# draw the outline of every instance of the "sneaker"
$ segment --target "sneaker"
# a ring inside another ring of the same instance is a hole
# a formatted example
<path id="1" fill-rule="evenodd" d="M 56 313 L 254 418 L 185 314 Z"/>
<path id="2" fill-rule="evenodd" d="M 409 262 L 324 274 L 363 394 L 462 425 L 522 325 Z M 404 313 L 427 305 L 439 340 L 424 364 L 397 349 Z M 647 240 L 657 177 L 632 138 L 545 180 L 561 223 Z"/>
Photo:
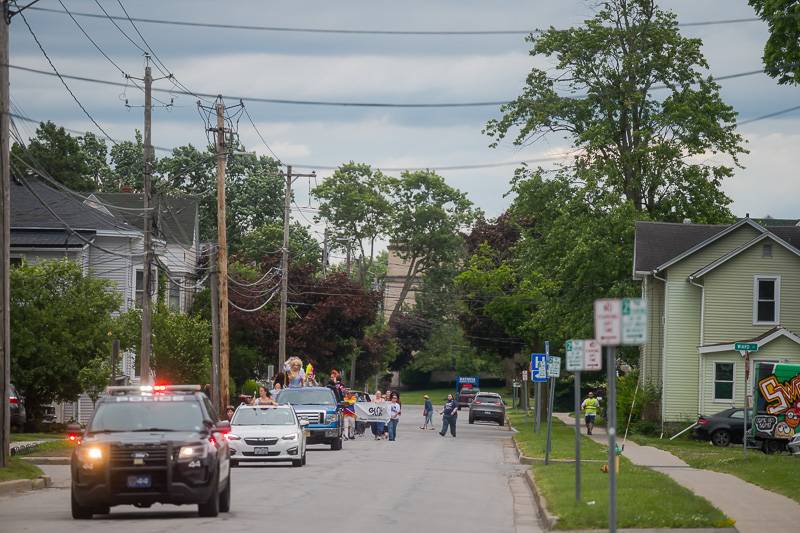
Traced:
<path id="1" fill-rule="evenodd" d="M 440 436 L 444 437 L 445 435 L 444 433 L 440 432 L 439 431 Z"/>

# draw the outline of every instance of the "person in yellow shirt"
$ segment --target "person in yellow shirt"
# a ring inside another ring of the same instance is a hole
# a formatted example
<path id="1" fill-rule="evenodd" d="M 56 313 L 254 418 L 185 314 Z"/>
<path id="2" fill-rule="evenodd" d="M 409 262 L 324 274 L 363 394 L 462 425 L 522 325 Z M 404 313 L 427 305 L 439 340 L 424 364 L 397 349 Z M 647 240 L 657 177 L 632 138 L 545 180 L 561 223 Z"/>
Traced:
<path id="1" fill-rule="evenodd" d="M 591 435 L 594 427 L 595 420 L 599 406 L 599 402 L 593 392 L 589 392 L 587 398 L 581 403 L 581 410 L 583 411 L 588 435 Z"/>

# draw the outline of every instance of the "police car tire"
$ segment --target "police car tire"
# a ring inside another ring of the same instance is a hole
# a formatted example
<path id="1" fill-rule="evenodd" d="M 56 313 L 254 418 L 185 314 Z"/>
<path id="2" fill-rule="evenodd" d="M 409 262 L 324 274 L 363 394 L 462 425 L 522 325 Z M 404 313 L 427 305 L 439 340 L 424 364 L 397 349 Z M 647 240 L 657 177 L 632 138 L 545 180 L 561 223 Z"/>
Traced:
<path id="1" fill-rule="evenodd" d="M 214 489 L 208 500 L 204 503 L 198 504 L 198 514 L 202 517 L 218 517 L 220 505 L 219 490 L 216 481 L 214 483 Z"/>
<path id="2" fill-rule="evenodd" d="M 230 512 L 231 490 L 231 481 L 229 476 L 225 489 L 219 494 L 219 511 L 225 513 Z"/>
<path id="3" fill-rule="evenodd" d="M 469 419 L 469 424 L 474 424 L 474 419 L 475 418 L 471 417 Z"/>
<path id="4" fill-rule="evenodd" d="M 93 515 L 92 509 L 91 507 L 81 506 L 77 501 L 74 495 L 75 494 L 71 494 L 71 512 L 73 519 L 91 519 Z"/>

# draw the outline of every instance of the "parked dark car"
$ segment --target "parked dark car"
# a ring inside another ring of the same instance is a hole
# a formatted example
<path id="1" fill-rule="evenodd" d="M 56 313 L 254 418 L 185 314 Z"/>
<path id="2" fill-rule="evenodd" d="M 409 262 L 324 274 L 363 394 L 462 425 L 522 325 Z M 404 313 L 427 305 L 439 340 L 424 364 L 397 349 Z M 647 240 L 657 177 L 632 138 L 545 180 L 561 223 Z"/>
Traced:
<path id="1" fill-rule="evenodd" d="M 470 404 L 469 409 L 469 423 L 472 424 L 477 420 L 489 421 L 497 423 L 502 426 L 505 422 L 505 406 L 501 396 L 496 393 L 488 393 L 484 392 L 476 395 Z"/>
<path id="2" fill-rule="evenodd" d="M 481 391 L 477 388 L 469 386 L 464 386 L 459 392 L 457 398 L 458 403 L 458 407 L 468 407 L 474 399 Z"/>
<path id="3" fill-rule="evenodd" d="M 10 384 L 9 396 L 10 414 L 10 423 L 13 428 L 16 428 L 21 431 L 25 426 L 27 419 L 24 401 L 18 394 L 13 384 Z"/>
<path id="4" fill-rule="evenodd" d="M 742 408 L 729 408 L 713 415 L 709 417 L 704 416 L 700 416 L 693 431 L 693 437 L 700 440 L 710 441 L 716 446 L 727 446 L 732 443 L 742 443 L 743 433 L 744 412 Z M 748 420 L 748 429 L 752 426 L 751 421 Z"/>

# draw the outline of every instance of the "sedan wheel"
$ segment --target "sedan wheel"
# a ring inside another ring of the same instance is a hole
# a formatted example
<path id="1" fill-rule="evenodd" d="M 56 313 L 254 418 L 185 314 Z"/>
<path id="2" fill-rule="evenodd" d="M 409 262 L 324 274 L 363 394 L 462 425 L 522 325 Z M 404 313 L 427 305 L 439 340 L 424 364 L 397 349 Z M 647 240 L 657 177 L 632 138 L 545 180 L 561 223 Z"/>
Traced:
<path id="1" fill-rule="evenodd" d="M 714 431 L 711 436 L 711 441 L 715 446 L 726 447 L 730 444 L 731 440 L 730 433 L 726 430 L 721 430 Z"/>

